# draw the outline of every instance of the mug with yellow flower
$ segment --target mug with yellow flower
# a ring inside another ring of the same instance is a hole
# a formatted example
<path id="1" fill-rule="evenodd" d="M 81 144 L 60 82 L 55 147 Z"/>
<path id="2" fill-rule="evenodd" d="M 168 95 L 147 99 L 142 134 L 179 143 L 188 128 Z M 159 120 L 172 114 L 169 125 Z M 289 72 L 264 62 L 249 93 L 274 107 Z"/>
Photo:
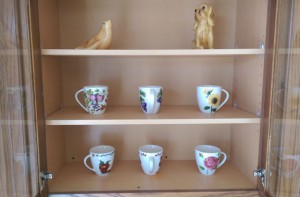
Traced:
<path id="1" fill-rule="evenodd" d="M 223 87 L 212 85 L 203 85 L 197 87 L 197 95 L 198 105 L 201 112 L 208 113 L 213 113 L 220 109 L 228 100 L 229 98 L 229 93 L 225 90 L 221 88 Z M 222 91 L 226 94 L 226 97 L 224 101 L 220 104 L 221 99 L 221 95 Z"/>

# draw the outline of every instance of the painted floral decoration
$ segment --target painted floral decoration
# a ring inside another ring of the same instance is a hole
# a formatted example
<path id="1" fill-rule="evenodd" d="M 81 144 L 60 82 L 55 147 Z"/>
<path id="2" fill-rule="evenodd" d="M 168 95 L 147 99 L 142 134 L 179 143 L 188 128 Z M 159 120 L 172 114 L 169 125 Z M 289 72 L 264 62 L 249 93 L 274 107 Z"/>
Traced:
<path id="1" fill-rule="evenodd" d="M 142 109 L 146 112 L 147 112 L 147 103 L 145 101 L 146 93 L 144 91 L 140 90 L 140 101 Z M 162 89 L 160 89 L 159 93 L 157 95 L 156 102 L 161 103 L 162 101 Z"/>
<path id="2" fill-rule="evenodd" d="M 209 169 L 212 170 L 216 169 L 219 162 L 219 159 L 215 157 L 211 157 L 213 156 L 209 157 L 208 157 L 204 159 L 204 166 Z"/>
<path id="3" fill-rule="evenodd" d="M 94 91 L 91 89 L 89 89 L 89 90 L 85 92 L 85 100 L 86 106 L 88 106 L 91 112 L 104 111 L 106 107 L 107 99 L 107 97 L 108 93 L 103 89 L 101 93 L 99 89 L 95 89 Z"/>
<path id="4" fill-rule="evenodd" d="M 205 89 L 203 92 L 206 96 L 208 105 L 204 107 L 204 110 L 210 110 L 211 113 L 216 112 L 220 102 L 220 96 L 217 94 L 213 94 L 213 89 L 208 89 L 210 90 Z"/>

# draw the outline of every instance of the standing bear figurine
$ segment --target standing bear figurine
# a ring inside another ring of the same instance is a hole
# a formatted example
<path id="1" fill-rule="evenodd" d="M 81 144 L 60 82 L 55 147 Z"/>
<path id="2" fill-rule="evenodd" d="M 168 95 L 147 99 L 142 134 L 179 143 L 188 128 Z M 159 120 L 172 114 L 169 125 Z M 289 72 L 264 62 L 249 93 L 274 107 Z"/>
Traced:
<path id="1" fill-rule="evenodd" d="M 194 39 L 192 44 L 193 48 L 200 49 L 213 49 L 214 42 L 213 33 L 214 19 L 214 15 L 212 7 L 206 4 L 202 4 L 202 5 L 195 9 L 195 14 L 194 19 L 195 17 L 195 23 L 193 29 L 195 32 L 195 39 Z"/>
<path id="2" fill-rule="evenodd" d="M 111 45 L 112 39 L 112 24 L 110 20 L 109 20 L 102 22 L 102 26 L 101 28 L 97 33 L 96 35 L 91 38 L 82 45 L 76 48 L 77 49 L 109 49 Z"/>

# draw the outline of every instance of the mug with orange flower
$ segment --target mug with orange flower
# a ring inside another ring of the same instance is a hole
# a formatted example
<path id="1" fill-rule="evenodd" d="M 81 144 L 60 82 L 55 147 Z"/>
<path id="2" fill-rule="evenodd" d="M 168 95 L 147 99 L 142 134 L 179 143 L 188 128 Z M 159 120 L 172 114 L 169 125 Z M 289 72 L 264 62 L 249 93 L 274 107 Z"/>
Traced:
<path id="1" fill-rule="evenodd" d="M 225 90 L 221 88 L 223 87 L 212 85 L 203 85 L 197 87 L 197 95 L 198 105 L 201 112 L 208 113 L 213 113 L 220 109 L 228 100 L 229 98 L 229 93 Z M 221 98 L 221 94 L 222 90 L 226 95 L 226 97 L 222 103 L 220 105 Z"/>
<path id="2" fill-rule="evenodd" d="M 108 88 L 107 86 L 99 85 L 95 85 L 93 86 L 86 86 L 76 92 L 75 97 L 76 100 L 81 107 L 87 112 L 91 114 L 101 114 L 105 112 L 107 106 L 108 92 Z M 84 100 L 85 106 L 79 101 L 78 96 L 78 94 L 81 92 L 85 93 L 84 94 Z"/>

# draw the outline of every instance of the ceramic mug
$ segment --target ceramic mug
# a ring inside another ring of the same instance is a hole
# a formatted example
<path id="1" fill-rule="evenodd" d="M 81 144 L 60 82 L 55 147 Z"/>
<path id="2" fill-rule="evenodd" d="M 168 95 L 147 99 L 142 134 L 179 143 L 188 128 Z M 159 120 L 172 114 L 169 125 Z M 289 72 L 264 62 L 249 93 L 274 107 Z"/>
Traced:
<path id="1" fill-rule="evenodd" d="M 115 151 L 114 147 L 106 145 L 99 145 L 101 146 L 96 146 L 91 148 L 89 151 L 89 155 L 87 155 L 84 159 L 84 164 L 89 170 L 93 171 L 98 175 L 107 175 L 111 171 L 113 164 Z M 87 159 L 89 159 L 90 157 L 92 166 L 91 168 L 87 163 Z"/>
<path id="2" fill-rule="evenodd" d="M 144 113 L 149 114 L 154 114 L 158 112 L 162 101 L 162 92 L 163 90 L 161 86 L 143 86 L 139 87 L 139 95 L 141 107 Z"/>
<path id="3" fill-rule="evenodd" d="M 94 86 L 86 86 L 76 92 L 75 97 L 76 100 L 81 107 L 87 112 L 91 114 L 101 114 L 105 112 L 107 106 L 108 92 L 108 87 L 106 86 L 100 85 L 96 85 Z M 78 96 L 78 94 L 83 91 L 84 95 L 85 106 L 79 101 Z"/>
<path id="4" fill-rule="evenodd" d="M 156 174 L 159 170 L 161 165 L 161 161 L 163 153 L 163 148 L 157 145 L 145 145 L 140 147 L 139 148 L 139 157 L 142 169 L 145 174 L 152 175 Z"/>
<path id="5" fill-rule="evenodd" d="M 205 85 L 201 86 L 198 86 L 197 89 L 197 95 L 198 105 L 201 112 L 208 113 L 213 113 L 220 109 L 228 100 L 229 98 L 229 93 L 225 90 L 220 87 L 221 86 L 209 85 Z M 226 95 L 226 97 L 224 101 L 220 104 L 221 96 L 221 94 L 222 90 Z"/>
<path id="6" fill-rule="evenodd" d="M 225 162 L 228 156 L 217 147 L 209 145 L 200 145 L 195 148 L 195 157 L 197 165 L 198 168 L 201 174 L 206 175 L 211 175 L 215 173 L 216 169 L 222 166 Z M 221 154 L 223 157 L 222 161 L 220 161 Z"/>

